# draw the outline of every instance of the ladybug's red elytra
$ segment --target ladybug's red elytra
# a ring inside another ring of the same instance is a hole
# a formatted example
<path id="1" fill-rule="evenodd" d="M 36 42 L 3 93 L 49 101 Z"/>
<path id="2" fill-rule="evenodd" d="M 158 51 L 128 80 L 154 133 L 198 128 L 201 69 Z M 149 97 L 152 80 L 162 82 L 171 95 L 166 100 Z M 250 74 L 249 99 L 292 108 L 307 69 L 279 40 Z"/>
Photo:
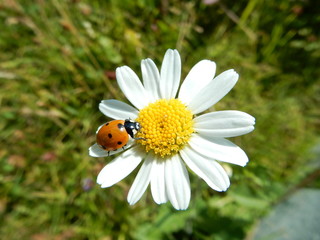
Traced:
<path id="1" fill-rule="evenodd" d="M 138 122 L 134 122 L 129 119 L 125 119 L 127 120 L 115 120 L 108 122 L 101 127 L 100 128 L 97 133 L 96 138 L 97 144 L 103 149 L 109 152 L 114 151 L 125 146 L 129 140 L 129 136 L 130 137 L 134 139 L 142 139 L 140 138 L 135 138 L 135 134 L 139 131 L 141 127 L 139 123 Z"/>

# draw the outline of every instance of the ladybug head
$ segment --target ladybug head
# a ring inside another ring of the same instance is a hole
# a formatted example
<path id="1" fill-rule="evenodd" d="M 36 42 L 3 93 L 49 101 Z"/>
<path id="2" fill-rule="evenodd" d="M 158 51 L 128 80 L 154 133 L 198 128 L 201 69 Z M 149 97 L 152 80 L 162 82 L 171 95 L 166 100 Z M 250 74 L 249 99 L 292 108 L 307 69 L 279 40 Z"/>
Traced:
<path id="1" fill-rule="evenodd" d="M 132 120 L 128 119 L 126 119 L 124 125 L 125 128 L 127 132 L 131 137 L 135 139 L 134 135 L 139 131 L 141 127 L 139 123 L 137 122 L 133 122 Z"/>

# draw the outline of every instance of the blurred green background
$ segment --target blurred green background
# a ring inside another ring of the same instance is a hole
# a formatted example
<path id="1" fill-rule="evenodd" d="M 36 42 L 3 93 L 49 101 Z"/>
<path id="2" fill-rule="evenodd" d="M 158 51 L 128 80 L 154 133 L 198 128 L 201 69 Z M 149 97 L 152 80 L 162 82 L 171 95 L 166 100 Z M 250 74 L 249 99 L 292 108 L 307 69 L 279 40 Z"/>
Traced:
<path id="1" fill-rule="evenodd" d="M 250 234 L 257 220 L 269 212 L 274 204 L 289 192 L 300 187 L 320 187 L 319 180 L 314 179 L 314 169 L 310 163 L 313 158 L 309 151 L 316 143 L 319 133 L 320 77 L 320 9 L 316 1 L 280 0 L 199 1 L 159 0 L 108 0 L 104 1 L 92 0 L 0 0 L 0 165 L 0 236 L 4 239 L 60 240 L 73 239 L 243 239 Z M 159 206 L 153 202 L 150 191 L 134 206 L 129 206 L 125 198 L 137 171 L 110 189 L 101 189 L 95 182 L 98 172 L 110 159 L 97 159 L 88 156 L 88 149 L 95 141 L 95 132 L 98 126 L 107 120 L 98 109 L 99 102 L 104 99 L 126 100 L 115 82 L 114 68 L 127 64 L 140 75 L 140 60 L 149 57 L 159 66 L 167 48 L 177 48 L 181 54 L 183 78 L 195 63 L 202 59 L 211 59 L 217 63 L 217 74 L 233 67 L 240 75 L 240 80 L 232 91 L 216 105 L 216 109 L 235 109 L 244 111 L 256 117 L 256 130 L 252 133 L 232 140 L 245 150 L 251 160 L 245 168 L 229 165 L 232 169 L 231 186 L 227 192 L 219 193 L 212 190 L 197 176 L 191 174 L 192 198 L 188 211 L 175 211 L 169 203 Z"/>

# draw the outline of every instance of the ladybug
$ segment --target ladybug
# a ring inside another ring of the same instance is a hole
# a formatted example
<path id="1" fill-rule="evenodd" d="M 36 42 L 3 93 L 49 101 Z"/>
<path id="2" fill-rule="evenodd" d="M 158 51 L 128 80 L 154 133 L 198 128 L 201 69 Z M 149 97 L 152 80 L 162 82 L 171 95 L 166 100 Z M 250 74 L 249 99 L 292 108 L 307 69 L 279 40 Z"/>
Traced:
<path id="1" fill-rule="evenodd" d="M 96 141 L 99 146 L 103 149 L 109 152 L 114 151 L 120 148 L 124 148 L 129 140 L 129 136 L 130 137 L 137 140 L 143 138 L 135 138 L 135 134 L 139 131 L 141 127 L 139 123 L 138 122 L 134 122 L 129 119 L 125 119 L 127 120 L 115 120 L 108 122 L 99 128 L 99 129 L 96 136 Z"/>

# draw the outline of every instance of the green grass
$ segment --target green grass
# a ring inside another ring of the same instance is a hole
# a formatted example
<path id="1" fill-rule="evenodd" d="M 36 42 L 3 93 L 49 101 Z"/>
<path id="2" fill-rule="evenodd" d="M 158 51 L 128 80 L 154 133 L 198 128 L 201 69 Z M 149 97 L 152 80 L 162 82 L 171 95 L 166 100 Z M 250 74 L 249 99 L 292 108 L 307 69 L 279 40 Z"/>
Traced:
<path id="1" fill-rule="evenodd" d="M 10 239 L 243 239 L 250 231 L 256 220 L 268 212 L 275 202 L 309 173 L 309 150 L 314 144 L 319 133 L 320 99 L 320 69 L 319 10 L 309 1 L 262 1 L 254 0 L 234 2 L 230 0 L 211 5 L 198 1 L 113 0 L 107 1 L 82 1 L 42 0 L 32 1 L 2 0 L 0 4 L 0 165 L 0 235 Z M 202 59 L 211 59 L 217 63 L 219 73 L 233 67 L 240 75 L 240 80 L 232 92 L 216 105 L 216 109 L 235 109 L 247 112 L 256 117 L 256 130 L 252 133 L 232 140 L 248 153 L 251 162 L 244 168 L 232 166 L 231 188 L 225 193 L 215 192 L 196 176 L 191 175 L 192 197 L 189 210 L 181 212 L 173 210 L 170 204 L 158 206 L 153 202 L 150 191 L 135 206 L 128 206 L 125 197 L 137 171 L 110 189 L 101 189 L 95 182 L 98 171 L 111 159 L 98 159 L 88 156 L 88 147 L 95 142 L 95 129 L 107 119 L 98 110 L 98 104 L 103 99 L 113 98 L 126 101 L 112 75 L 117 66 L 128 65 L 140 75 L 140 60 L 150 56 L 160 66 L 166 48 L 178 48 L 182 58 L 184 77 L 196 62 Z"/>

